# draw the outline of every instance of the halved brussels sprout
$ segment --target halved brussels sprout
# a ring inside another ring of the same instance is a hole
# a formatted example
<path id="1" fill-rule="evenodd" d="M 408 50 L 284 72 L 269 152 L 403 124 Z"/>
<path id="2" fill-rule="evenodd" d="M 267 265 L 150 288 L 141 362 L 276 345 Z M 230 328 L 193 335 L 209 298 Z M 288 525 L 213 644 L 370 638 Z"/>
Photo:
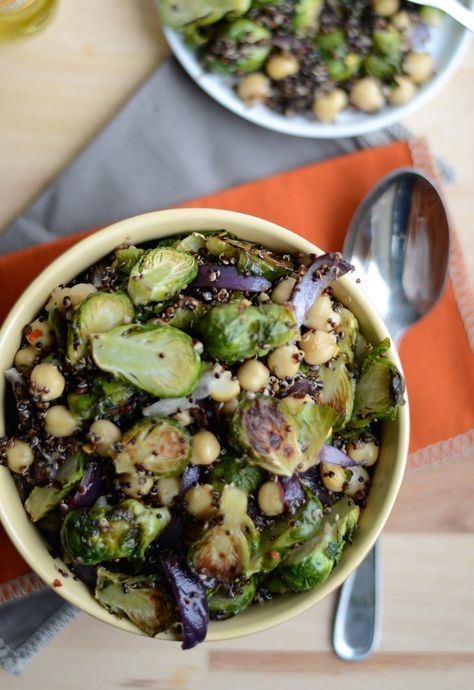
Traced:
<path id="1" fill-rule="evenodd" d="M 149 472 L 158 477 L 173 477 L 181 475 L 188 463 L 191 453 L 191 437 L 187 430 L 174 420 L 165 418 L 153 418 L 149 417 L 141 420 L 130 429 L 124 433 L 120 442 L 120 450 L 114 459 L 115 468 L 118 474 L 134 472 L 138 470 Z"/>
<path id="2" fill-rule="evenodd" d="M 308 396 L 302 399 L 297 411 L 290 407 L 288 398 L 283 398 L 281 402 L 287 410 L 297 429 L 298 445 L 303 457 L 300 465 L 297 471 L 305 471 L 318 462 L 318 453 L 328 437 L 331 434 L 332 428 L 337 419 L 337 413 L 333 408 L 325 404 L 317 404 Z"/>
<path id="3" fill-rule="evenodd" d="M 61 531 L 61 542 L 66 553 L 74 559 L 79 559 L 83 565 L 95 565 L 101 562 L 121 558 L 141 559 L 151 542 L 155 540 L 172 519 L 168 509 L 161 507 L 157 509 L 150 508 L 134 499 L 128 499 L 116 506 L 97 506 L 92 508 L 73 510 L 66 515 Z"/>
<path id="4" fill-rule="evenodd" d="M 250 72 L 258 70 L 264 62 L 271 50 L 271 31 L 247 18 L 238 18 L 220 29 L 216 36 L 219 42 L 234 45 L 235 56 L 231 61 L 226 58 L 220 59 L 217 50 L 209 51 L 206 61 L 206 67 L 213 72 L 228 74 Z"/>
<path id="5" fill-rule="evenodd" d="M 194 390 L 200 375 L 200 358 L 189 335 L 171 326 L 147 324 L 147 325 L 120 326 L 106 333 L 95 335 L 92 341 L 92 353 L 94 361 L 99 368 L 129 382 L 133 385 L 158 397 L 174 397 L 187 396 Z"/>
<path id="6" fill-rule="evenodd" d="M 248 453 L 253 463 L 268 471 L 278 475 L 291 476 L 298 468 L 303 466 L 305 456 L 299 446 L 298 437 L 300 429 L 298 421 L 290 414 L 288 409 L 281 400 L 268 396 L 258 395 L 255 399 L 241 401 L 231 423 L 231 432 L 234 443 Z"/>
<path id="7" fill-rule="evenodd" d="M 311 590 L 326 580 L 333 568 L 340 558 L 345 544 L 350 539 L 359 517 L 360 509 L 351 499 L 344 498 L 334 503 L 329 513 L 325 513 L 315 535 L 308 541 L 291 551 L 284 559 L 277 571 L 282 583 L 290 590 L 299 592 Z"/>
<path id="8" fill-rule="evenodd" d="M 258 554 L 254 564 L 256 572 L 269 572 L 280 565 L 285 556 L 300 542 L 305 542 L 313 537 L 317 533 L 323 514 L 323 508 L 317 497 L 306 488 L 304 488 L 307 497 L 306 501 L 295 513 L 276 519 L 273 525 L 262 532 Z"/>
<path id="9" fill-rule="evenodd" d="M 216 620 L 223 620 L 234 616 L 246 609 L 252 603 L 256 593 L 257 585 L 257 578 L 253 576 L 247 580 L 237 583 L 231 588 L 221 585 L 208 594 L 208 604 L 210 617 Z"/>
<path id="10" fill-rule="evenodd" d="M 286 275 L 293 270 L 293 265 L 291 261 L 264 248 L 260 248 L 256 245 L 246 241 L 233 239 L 222 235 L 212 235 L 206 238 L 206 246 L 207 250 L 211 255 L 235 260 L 238 270 L 242 273 L 248 272 L 254 275 L 262 276 L 268 280 L 273 281 Z"/>
<path id="11" fill-rule="evenodd" d="M 94 417 L 111 416 L 118 413 L 129 401 L 132 396 L 136 393 L 136 389 L 123 381 L 117 380 L 108 380 L 104 377 L 98 377 L 92 384 L 91 388 L 87 392 L 79 393 L 70 393 L 68 396 L 68 405 L 73 415 L 82 420 L 90 419 Z"/>
<path id="12" fill-rule="evenodd" d="M 387 338 L 369 351 L 363 360 L 360 377 L 356 384 L 354 408 L 349 425 L 355 428 L 361 428 L 376 420 L 395 419 L 399 406 L 404 403 L 405 382 L 396 365 L 387 358 L 386 353 L 390 346 L 390 342 Z"/>
<path id="13" fill-rule="evenodd" d="M 294 311 L 288 306 L 273 304 L 263 304 L 258 306 L 250 306 L 246 300 L 213 306 L 204 316 L 198 326 L 198 332 L 209 354 L 217 360 L 230 364 L 247 359 L 255 355 L 264 356 L 272 349 L 284 344 L 297 337 L 298 333 L 295 327 L 295 318 Z"/>
<path id="14" fill-rule="evenodd" d="M 340 312 L 340 323 L 337 331 L 339 338 L 338 342 L 339 350 L 339 354 L 344 356 L 347 362 L 353 363 L 354 359 L 356 345 L 359 332 L 359 327 L 358 320 L 350 310 L 345 307 L 341 307 Z"/>
<path id="15" fill-rule="evenodd" d="M 293 21 L 293 28 L 296 32 L 304 35 L 307 34 L 312 34 L 317 30 L 319 22 L 319 17 L 323 8 L 324 3 L 323 0 L 298 0 L 295 5 Z"/>
<path id="16" fill-rule="evenodd" d="M 146 634 L 152 637 L 169 628 L 175 620 L 174 607 L 174 602 L 168 590 L 159 582 L 155 576 L 145 576 L 141 575 L 134 577 L 124 574 L 109 571 L 100 566 L 97 571 L 97 580 L 95 592 L 95 598 L 105 609 L 121 618 L 127 618 Z"/>
<path id="17" fill-rule="evenodd" d="M 194 232 L 185 236 L 179 240 L 175 243 L 174 248 L 180 251 L 188 252 L 193 254 L 197 254 L 206 247 L 206 239 L 204 235 L 198 232 Z"/>
<path id="18" fill-rule="evenodd" d="M 131 246 L 120 248 L 115 251 L 115 255 L 111 265 L 112 270 L 116 270 L 125 275 L 129 275 L 133 267 L 138 261 L 144 253 L 144 249 L 131 245 Z"/>
<path id="19" fill-rule="evenodd" d="M 255 494 L 258 488 L 265 478 L 265 473 L 260 467 L 250 464 L 245 457 L 237 457 L 231 453 L 220 456 L 219 462 L 214 464 L 210 469 L 209 480 L 215 490 L 220 493 L 224 490 L 225 486 L 231 484 L 244 491 L 249 495 Z"/>
<path id="20" fill-rule="evenodd" d="M 134 304 L 138 306 L 152 302 L 162 302 L 170 299 L 193 280 L 197 274 L 198 266 L 196 259 L 191 254 L 168 247 L 159 248 L 147 251 L 133 267 L 130 273 L 128 284 L 128 293 Z"/>
<path id="21" fill-rule="evenodd" d="M 46 515 L 58 507 L 61 502 L 69 495 L 82 478 L 84 474 L 86 457 L 83 453 L 78 451 L 72 455 L 68 456 L 59 470 L 55 478 L 54 482 L 46 486 L 35 486 L 30 493 L 24 504 L 25 509 L 35 523 L 40 520 Z"/>
<path id="22" fill-rule="evenodd" d="M 321 379 L 323 386 L 317 393 L 317 399 L 318 403 L 328 405 L 336 411 L 338 417 L 334 421 L 333 426 L 335 430 L 342 428 L 345 426 L 351 417 L 354 404 L 355 383 L 355 379 L 351 374 L 345 364 L 343 357 L 339 356 L 331 362 L 331 366 L 322 365 L 319 370 L 319 378 Z"/>
<path id="23" fill-rule="evenodd" d="M 68 329 L 67 358 L 73 365 L 87 354 L 89 341 L 92 334 L 106 333 L 118 326 L 132 323 L 134 316 L 134 308 L 127 295 L 121 292 L 110 293 L 98 290 L 87 297 L 74 314 L 74 318 Z"/>
<path id="24" fill-rule="evenodd" d="M 235 16 L 243 15 L 249 8 L 251 4 L 251 0 L 161 0 L 159 4 L 159 10 L 161 19 L 163 23 L 177 29 L 186 28 L 188 24 L 205 25 L 216 23 L 226 15 L 230 13 Z"/>
<path id="25" fill-rule="evenodd" d="M 211 525 L 207 527 L 199 539 L 190 548 L 188 558 L 191 569 L 207 582 L 217 582 L 231 585 L 239 576 L 246 577 L 252 574 L 249 570 L 252 558 L 256 553 L 259 541 L 259 534 L 252 520 L 247 514 L 247 494 L 236 487 L 226 486 L 220 500 L 219 513 Z"/>

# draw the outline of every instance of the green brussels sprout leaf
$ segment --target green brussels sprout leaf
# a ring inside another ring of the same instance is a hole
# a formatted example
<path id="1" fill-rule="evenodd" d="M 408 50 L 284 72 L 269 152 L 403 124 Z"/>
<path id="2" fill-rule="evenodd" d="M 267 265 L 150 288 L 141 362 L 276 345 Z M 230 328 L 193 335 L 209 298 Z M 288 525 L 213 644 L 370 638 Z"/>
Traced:
<path id="1" fill-rule="evenodd" d="M 323 8 L 324 3 L 323 0 L 297 0 L 295 7 L 293 21 L 293 29 L 296 33 L 304 35 L 313 34 L 317 30 L 319 22 L 319 17 Z"/>
<path id="2" fill-rule="evenodd" d="M 251 0 L 161 0 L 159 4 L 159 9 L 161 20 L 163 23 L 177 29 L 187 28 L 189 24 L 202 25 L 214 24 L 228 14 L 235 16 L 241 16 L 248 10 L 251 4 Z"/>
<path id="3" fill-rule="evenodd" d="M 177 250 L 170 247 L 159 247 L 159 248 L 147 251 L 138 261 L 131 270 L 128 283 L 128 293 L 134 304 L 138 306 L 152 302 L 160 302 L 168 300 L 194 280 L 197 273 L 198 267 L 196 259 L 189 253 Z"/>
<path id="4" fill-rule="evenodd" d="M 345 307 L 341 307 L 340 312 L 340 323 L 337 330 L 339 335 L 338 348 L 339 346 L 339 354 L 344 356 L 347 362 L 352 363 L 354 360 L 356 346 L 359 330 L 358 320 L 350 310 Z"/>
<path id="5" fill-rule="evenodd" d="M 234 585 L 230 588 L 222 585 L 211 591 L 208 596 L 208 603 L 210 618 L 217 620 L 223 620 L 234 616 L 246 609 L 252 603 L 256 593 L 257 585 L 257 578 L 253 576 L 248 579 Z"/>
<path id="6" fill-rule="evenodd" d="M 316 395 L 317 402 L 322 405 L 329 405 L 337 414 L 337 418 L 334 422 L 333 426 L 335 430 L 342 428 L 347 424 L 352 415 L 354 403 L 355 385 L 355 379 L 348 370 L 343 357 L 339 356 L 331 362 L 331 366 L 322 365 L 319 370 L 319 377 L 323 385 Z"/>
<path id="7" fill-rule="evenodd" d="M 206 247 L 208 252 L 212 255 L 218 257 L 229 258 L 235 259 L 238 270 L 242 273 L 248 272 L 253 275 L 261 276 L 271 281 L 275 280 L 286 275 L 293 270 L 293 265 L 290 261 L 266 249 L 259 248 L 256 244 L 242 240 L 237 240 L 220 235 L 211 235 L 206 240 Z"/>
<path id="8" fill-rule="evenodd" d="M 111 268 L 125 275 L 129 275 L 133 267 L 139 260 L 146 250 L 132 245 L 128 247 L 123 247 L 116 250 L 111 266 Z"/>
<path id="9" fill-rule="evenodd" d="M 231 484 L 244 491 L 247 495 L 251 495 L 255 494 L 258 488 L 263 482 L 265 478 L 265 473 L 260 467 L 250 464 L 245 457 L 237 457 L 230 452 L 225 455 L 221 456 L 220 460 L 211 467 L 209 475 L 209 481 L 215 490 L 221 493 L 226 485 Z"/>
<path id="10" fill-rule="evenodd" d="M 136 393 L 136 389 L 128 384 L 120 380 L 109 380 L 104 377 L 97 377 L 88 391 L 83 393 L 70 393 L 68 396 L 68 404 L 71 411 L 76 417 L 82 420 L 86 420 L 95 417 L 111 416 L 115 414 L 119 413 L 120 409 L 127 404 L 132 396 Z"/>
<path id="11" fill-rule="evenodd" d="M 85 455 L 78 451 L 75 454 L 68 456 L 59 470 L 54 482 L 45 486 L 35 486 L 26 500 L 24 505 L 25 509 L 35 523 L 43 518 L 49 513 L 58 507 L 61 502 L 68 496 L 83 477 L 85 469 Z"/>
<path id="12" fill-rule="evenodd" d="M 234 43 L 235 47 L 235 58 L 231 61 L 220 58 L 216 51 L 211 51 L 206 57 L 206 67 L 212 72 L 226 74 L 254 72 L 261 67 L 271 50 L 271 33 L 268 29 L 246 18 L 238 18 L 224 26 L 216 35 L 216 39 L 220 42 Z"/>

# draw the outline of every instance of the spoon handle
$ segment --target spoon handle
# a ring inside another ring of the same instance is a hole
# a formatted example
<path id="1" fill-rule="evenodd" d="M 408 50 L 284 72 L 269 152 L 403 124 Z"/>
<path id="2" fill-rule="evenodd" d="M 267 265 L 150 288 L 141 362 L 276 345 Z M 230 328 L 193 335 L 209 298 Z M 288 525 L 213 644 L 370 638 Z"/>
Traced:
<path id="1" fill-rule="evenodd" d="M 413 0 L 416 4 L 427 5 L 441 10 L 472 32 L 474 32 L 474 15 L 473 11 L 464 5 L 458 0 Z"/>
<path id="2" fill-rule="evenodd" d="M 381 604 L 381 584 L 380 547 L 377 541 L 364 560 L 345 582 L 341 589 L 333 629 L 333 647 L 336 654 L 341 658 L 348 661 L 356 661 L 361 660 L 369 656 L 377 646 L 380 638 Z"/>

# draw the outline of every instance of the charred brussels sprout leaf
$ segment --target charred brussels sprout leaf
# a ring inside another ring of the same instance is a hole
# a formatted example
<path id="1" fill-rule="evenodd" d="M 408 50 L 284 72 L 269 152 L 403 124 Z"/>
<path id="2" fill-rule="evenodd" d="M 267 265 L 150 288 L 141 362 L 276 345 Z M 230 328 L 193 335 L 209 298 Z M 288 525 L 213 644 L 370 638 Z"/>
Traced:
<path id="1" fill-rule="evenodd" d="M 185 29 L 191 24 L 198 25 L 203 25 L 214 24 L 228 14 L 239 16 L 243 15 L 249 8 L 251 4 L 251 0 L 161 0 L 159 6 L 160 16 L 163 23 L 177 29 Z"/>
<path id="2" fill-rule="evenodd" d="M 144 249 L 133 246 L 125 247 L 116 250 L 114 258 L 111 265 L 111 268 L 125 275 L 129 275 L 133 267 L 138 261 L 144 253 Z"/>
<path id="3" fill-rule="evenodd" d="M 325 514 L 315 535 L 308 541 L 291 551 L 278 568 L 278 574 L 283 583 L 288 589 L 299 592 L 311 590 L 326 580 L 333 568 L 340 558 L 346 541 L 350 541 L 352 533 L 358 521 L 360 509 L 353 501 L 344 497 L 333 505 L 330 512 Z"/>
<path id="4" fill-rule="evenodd" d="M 339 354 L 344 356 L 347 362 L 352 363 L 354 360 L 356 345 L 359 333 L 359 329 L 358 320 L 350 310 L 344 307 L 340 308 L 340 323 L 338 329 L 339 339 L 338 343 L 339 349 Z"/>
<path id="5" fill-rule="evenodd" d="M 93 383 L 89 391 L 84 393 L 72 393 L 68 395 L 68 405 L 74 415 L 80 419 L 84 420 L 99 416 L 111 416 L 118 413 L 122 407 L 126 405 L 132 396 L 136 393 L 136 389 L 123 381 L 117 380 L 108 380 L 103 377 L 98 377 Z"/>
<path id="6" fill-rule="evenodd" d="M 128 285 L 128 293 L 135 305 L 142 305 L 151 302 L 160 302 L 168 300 L 185 287 L 195 278 L 198 268 L 197 261 L 190 253 L 184 252 L 168 247 L 164 247 L 147 251 L 134 266 L 130 273 Z"/>
<path id="7" fill-rule="evenodd" d="M 286 275 L 293 270 L 293 265 L 290 261 L 266 249 L 262 249 L 252 243 L 241 240 L 236 240 L 219 235 L 215 235 L 206 238 L 206 248 L 211 255 L 235 260 L 238 270 L 242 273 L 248 272 L 253 275 L 261 276 L 271 281 L 275 280 Z"/>
<path id="8" fill-rule="evenodd" d="M 121 449 L 114 459 L 115 466 L 117 473 L 137 472 L 137 468 L 154 474 L 159 477 L 172 477 L 179 476 L 184 470 L 191 454 L 191 439 L 188 431 L 174 420 L 163 418 L 147 418 L 140 421 L 123 434 L 120 444 Z"/>
<path id="9" fill-rule="evenodd" d="M 260 467 L 250 464 L 246 458 L 241 458 L 228 454 L 222 456 L 219 461 L 213 465 L 210 471 L 209 478 L 210 482 L 216 491 L 221 493 L 226 485 L 231 484 L 244 491 L 248 495 L 254 494 L 265 478 L 265 473 Z"/>
<path id="10" fill-rule="evenodd" d="M 214 306 L 208 311 L 198 325 L 198 332 L 209 354 L 217 360 L 230 364 L 246 359 L 255 355 L 263 356 L 273 349 L 288 342 L 296 337 L 295 321 L 294 312 L 290 307 L 273 304 L 265 304 L 258 306 L 248 306 L 248 302 L 242 301 Z"/>
<path id="11" fill-rule="evenodd" d="M 59 470 L 54 482 L 46 486 L 35 486 L 26 500 L 25 508 L 34 523 L 44 518 L 49 513 L 58 507 L 61 502 L 68 496 L 83 477 L 85 469 L 85 455 L 81 452 L 77 452 L 67 458 Z"/>
<path id="12" fill-rule="evenodd" d="M 199 539 L 191 546 L 188 557 L 190 567 L 195 572 L 205 581 L 212 583 L 232 584 L 238 576 L 246 577 L 250 575 L 249 571 L 251 560 L 256 554 L 259 541 L 259 534 L 252 520 L 247 514 L 247 496 L 243 491 L 235 487 L 227 486 L 222 494 L 216 524 L 207 527 Z"/>
<path id="13" fill-rule="evenodd" d="M 395 419 L 398 407 L 404 403 L 405 382 L 397 367 L 387 356 L 387 352 L 390 346 L 390 341 L 386 339 L 367 353 L 362 363 L 361 375 L 356 385 L 354 407 L 349 426 L 356 428 L 364 427 L 374 421 L 386 419 Z"/>
<path id="14" fill-rule="evenodd" d="M 235 58 L 231 61 L 219 58 L 216 51 L 210 52 L 206 62 L 207 68 L 213 72 L 228 74 L 258 71 L 271 50 L 271 34 L 269 30 L 246 18 L 239 18 L 230 23 L 217 33 L 218 42 L 224 42 L 235 45 Z"/>
<path id="15" fill-rule="evenodd" d="M 98 506 L 88 509 L 73 510 L 66 516 L 61 531 L 61 541 L 64 549 L 68 555 L 86 565 L 95 565 L 101 562 L 120 558 L 141 559 L 149 544 L 157 538 L 170 521 L 169 511 L 165 508 L 152 509 L 133 499 L 129 499 L 116 506 Z"/>
<path id="16" fill-rule="evenodd" d="M 247 580 L 237 583 L 231 587 L 219 586 L 208 595 L 208 599 L 209 613 L 211 618 L 217 620 L 223 620 L 234 616 L 246 609 L 252 603 L 256 593 L 257 585 L 257 578 L 254 575 Z"/>
<path id="17" fill-rule="evenodd" d="M 169 628 L 175 620 L 174 613 L 174 603 L 167 589 L 153 576 L 142 576 L 132 577 L 128 575 L 109 571 L 100 566 L 97 571 L 97 581 L 95 593 L 95 598 L 105 609 L 121 618 L 127 618 L 148 636 L 152 637 Z"/>
<path id="18" fill-rule="evenodd" d="M 295 12 L 293 20 L 293 29 L 300 34 L 313 34 L 317 29 L 319 21 L 319 17 L 324 5 L 323 0 L 297 0 L 295 7 Z"/>
<path id="19" fill-rule="evenodd" d="M 67 353 L 69 361 L 74 364 L 87 354 L 90 337 L 94 334 L 106 333 L 118 326 L 131 323 L 134 317 L 134 308 L 127 295 L 120 292 L 111 293 L 98 291 L 86 298 L 76 311 L 73 320 L 68 329 Z"/>
<path id="20" fill-rule="evenodd" d="M 97 334 L 92 340 L 92 352 L 95 363 L 99 368 L 123 379 L 157 397 L 174 397 L 187 396 L 195 389 L 200 373 L 200 358 L 194 347 L 190 336 L 173 327 L 164 325 L 135 325 L 133 326 L 121 326 L 103 334 Z"/>
<path id="21" fill-rule="evenodd" d="M 253 463 L 268 471 L 278 475 L 291 476 L 304 461 L 305 457 L 298 444 L 299 430 L 299 423 L 289 412 L 283 402 L 273 397 L 258 396 L 252 400 L 245 400 L 240 403 L 231 423 L 231 432 L 234 443 L 248 453 Z"/>
<path id="22" fill-rule="evenodd" d="M 333 425 L 336 430 L 345 426 L 351 417 L 354 404 L 355 380 L 350 373 L 341 355 L 331 363 L 331 367 L 323 365 L 320 368 L 319 377 L 324 385 L 317 395 L 317 399 L 320 404 L 329 405 L 337 414 L 337 419 L 335 419 Z"/>
<path id="23" fill-rule="evenodd" d="M 278 566 L 295 545 L 310 539 L 317 533 L 323 513 L 322 505 L 316 496 L 307 489 L 304 490 L 307 496 L 306 502 L 293 515 L 277 518 L 272 526 L 264 530 L 261 536 L 259 554 L 256 560 L 256 571 L 269 572 Z"/>

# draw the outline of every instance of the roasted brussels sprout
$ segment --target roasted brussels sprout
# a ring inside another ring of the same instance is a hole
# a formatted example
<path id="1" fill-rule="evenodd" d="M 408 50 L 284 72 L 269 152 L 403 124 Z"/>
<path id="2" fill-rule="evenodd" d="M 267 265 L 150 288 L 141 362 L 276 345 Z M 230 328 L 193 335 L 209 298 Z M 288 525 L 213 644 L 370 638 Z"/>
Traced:
<path id="1" fill-rule="evenodd" d="M 192 254 L 197 254 L 198 252 L 206 247 L 206 237 L 202 234 L 197 232 L 193 232 L 185 236 L 179 240 L 174 243 L 174 248 L 180 251 L 188 252 Z"/>
<path id="2" fill-rule="evenodd" d="M 298 468 L 303 466 L 305 456 L 299 446 L 298 439 L 300 430 L 298 421 L 291 415 L 282 401 L 269 396 L 257 395 L 254 399 L 241 401 L 231 423 L 231 431 L 233 443 L 249 454 L 251 461 L 266 470 L 278 475 L 291 476 Z"/>
<path id="3" fill-rule="evenodd" d="M 239 582 L 232 587 L 228 587 L 221 585 L 211 591 L 208 597 L 208 603 L 210 618 L 217 620 L 223 620 L 234 616 L 247 608 L 252 602 L 255 596 L 257 587 L 257 579 L 255 575 L 242 582 Z"/>
<path id="4" fill-rule="evenodd" d="M 298 430 L 298 443 L 304 459 L 298 470 L 305 471 L 318 462 L 318 453 L 328 437 L 330 436 L 333 426 L 336 422 L 337 418 L 337 412 L 330 406 L 326 404 L 317 404 L 310 399 L 305 399 L 297 411 L 293 413 L 293 419 L 296 421 Z M 283 398 L 283 405 L 289 406 Z"/>
<path id="5" fill-rule="evenodd" d="M 254 355 L 263 356 L 273 349 L 288 342 L 297 336 L 294 313 L 290 307 L 273 304 L 262 304 L 258 306 L 250 306 L 246 300 L 214 306 L 205 314 L 198 326 L 198 333 L 210 355 L 220 361 L 231 364 L 250 358 Z"/>
<path id="6" fill-rule="evenodd" d="M 141 575 L 134 577 L 124 574 L 109 571 L 100 566 L 97 571 L 97 580 L 95 592 L 95 596 L 99 603 L 110 612 L 121 618 L 127 618 L 146 634 L 152 637 L 169 628 L 175 620 L 174 609 L 174 602 L 168 590 L 159 582 L 155 576 L 145 576 Z"/>
<path id="7" fill-rule="evenodd" d="M 249 8 L 251 4 L 251 0 L 162 0 L 159 4 L 159 9 L 162 22 L 176 29 L 184 28 L 191 24 L 200 25 L 206 25 L 216 23 L 229 13 L 235 16 L 239 16 L 245 13 Z"/>
<path id="8" fill-rule="evenodd" d="M 242 273 L 248 273 L 255 275 L 262 276 L 268 280 L 272 281 L 284 276 L 293 270 L 293 266 L 290 260 L 274 253 L 268 250 L 262 250 L 257 248 L 252 243 L 241 240 L 237 240 L 219 235 L 211 235 L 206 240 L 206 247 L 208 252 L 212 255 L 218 257 L 235 260 L 237 268 Z"/>
<path id="9" fill-rule="evenodd" d="M 405 382 L 396 365 L 387 358 L 386 354 L 390 346 L 390 339 L 386 339 L 367 353 L 362 363 L 361 375 L 356 384 L 354 408 L 349 424 L 351 427 L 358 428 L 363 427 L 376 420 L 395 419 L 398 407 L 404 403 Z"/>
<path id="10" fill-rule="evenodd" d="M 74 364 L 87 354 L 90 337 L 94 334 L 105 333 L 123 324 L 130 324 L 134 317 L 134 309 L 126 293 L 117 292 L 113 293 L 97 291 L 85 299 L 74 314 L 74 318 L 68 329 L 67 353 L 69 362 Z"/>
<path id="11" fill-rule="evenodd" d="M 351 364 L 354 360 L 357 339 L 359 334 L 359 329 L 358 320 L 350 310 L 345 307 L 340 307 L 340 322 L 337 330 L 339 338 L 338 340 L 339 354 L 344 356 L 345 360 Z"/>
<path id="12" fill-rule="evenodd" d="M 265 479 L 265 473 L 260 467 L 250 464 L 245 457 L 238 457 L 229 453 L 220 457 L 220 461 L 212 467 L 209 474 L 209 480 L 215 490 L 221 493 L 226 485 L 231 484 L 244 491 L 247 495 L 251 495 L 255 493 L 260 485 Z"/>
<path id="13" fill-rule="evenodd" d="M 129 401 L 132 396 L 136 393 L 136 389 L 123 381 L 117 380 L 109 380 L 104 377 L 97 377 L 87 392 L 75 393 L 68 394 L 68 404 L 71 411 L 76 418 L 83 420 L 90 419 L 94 417 L 111 416 L 118 413 Z"/>
<path id="14" fill-rule="evenodd" d="M 200 357 L 193 345 L 192 339 L 185 333 L 170 325 L 144 325 L 120 326 L 106 333 L 96 335 L 92 340 L 92 352 L 94 361 L 99 368 L 129 382 L 133 385 L 158 397 L 177 397 L 189 395 L 195 389 L 200 373 Z"/>
<path id="15" fill-rule="evenodd" d="M 134 267 L 145 252 L 145 250 L 132 245 L 130 246 L 117 249 L 111 266 L 112 269 L 116 270 L 125 275 L 129 275 L 133 267 Z"/>
<path id="16" fill-rule="evenodd" d="M 360 509 L 351 499 L 344 498 L 333 504 L 329 513 L 325 513 L 314 536 L 303 544 L 297 547 L 288 554 L 278 568 L 278 575 L 284 586 L 293 591 L 308 591 L 325 581 L 340 558 L 345 544 L 350 539 L 358 520 Z"/>
<path id="17" fill-rule="evenodd" d="M 142 558 L 147 548 L 159 535 L 170 521 L 170 514 L 167 508 L 152 509 L 133 499 L 128 499 L 116 506 L 97 506 L 92 508 L 74 510 L 68 513 L 61 529 L 61 540 L 64 550 L 72 559 L 79 559 L 82 564 L 95 565 L 104 561 L 122 558 L 127 558 L 135 560 Z"/>
<path id="18" fill-rule="evenodd" d="M 239 577 L 249 577 L 254 571 L 250 572 L 251 560 L 256 553 L 259 541 L 259 535 L 252 520 L 247 514 L 247 495 L 240 489 L 230 486 L 226 486 L 221 496 L 218 515 L 211 525 L 207 527 L 199 539 L 191 546 L 188 558 L 189 565 L 205 582 L 231 584 Z"/>
<path id="19" fill-rule="evenodd" d="M 318 530 L 323 513 L 323 509 L 319 499 L 306 488 L 304 488 L 307 498 L 305 502 L 295 513 L 277 518 L 272 526 L 264 530 L 261 535 L 260 545 L 258 551 L 258 555 L 254 561 L 255 572 L 269 572 L 278 566 L 288 553 L 300 542 L 305 542 L 313 537 Z"/>
<path id="20" fill-rule="evenodd" d="M 140 421 L 123 434 L 120 444 L 120 450 L 113 460 L 118 474 L 140 471 L 144 471 L 163 478 L 179 476 L 184 471 L 191 455 L 191 438 L 186 429 L 173 419 L 148 417 Z"/>
<path id="21" fill-rule="evenodd" d="M 53 482 L 45 486 L 35 486 L 30 493 L 24 504 L 26 510 L 34 522 L 39 521 L 52 511 L 57 508 L 62 501 L 68 496 L 83 477 L 85 469 L 85 456 L 82 452 L 79 451 L 67 457 L 57 474 Z"/>
<path id="22" fill-rule="evenodd" d="M 246 18 L 238 18 L 223 27 L 216 35 L 216 46 L 223 43 L 234 45 L 235 59 L 229 61 L 226 57 L 220 58 L 217 49 L 210 53 L 206 60 L 206 67 L 213 72 L 228 74 L 254 72 L 263 64 L 271 49 L 270 39 L 271 35 L 270 31 L 264 27 Z"/>
<path id="23" fill-rule="evenodd" d="M 186 296 L 178 300 L 177 303 L 166 308 L 161 316 L 156 322 L 166 324 L 187 332 L 192 332 L 196 325 L 204 315 L 208 308 L 204 304 L 194 297 Z"/>
<path id="24" fill-rule="evenodd" d="M 318 26 L 320 14 L 323 8 L 324 3 L 323 0 L 298 0 L 295 5 L 293 24 L 293 29 L 300 34 L 313 34 L 316 30 Z"/>
<path id="25" fill-rule="evenodd" d="M 317 399 L 318 403 L 328 405 L 336 411 L 337 417 L 332 427 L 336 430 L 345 426 L 351 417 L 354 405 L 355 379 L 348 370 L 343 357 L 340 356 L 331 362 L 331 366 L 322 365 L 319 370 L 319 377 L 322 382 L 322 386 L 317 394 Z"/>
<path id="26" fill-rule="evenodd" d="M 401 38 L 399 33 L 394 27 L 390 27 L 384 30 L 375 30 L 373 36 L 374 45 L 380 54 L 389 58 L 392 60 L 400 60 L 401 56 Z"/>
<path id="27" fill-rule="evenodd" d="M 152 302 L 162 302 L 170 299 L 193 280 L 197 273 L 198 267 L 196 259 L 190 253 L 179 251 L 170 247 L 161 247 L 148 251 L 141 257 L 131 270 L 128 283 L 128 293 L 134 304 L 138 306 Z"/>

